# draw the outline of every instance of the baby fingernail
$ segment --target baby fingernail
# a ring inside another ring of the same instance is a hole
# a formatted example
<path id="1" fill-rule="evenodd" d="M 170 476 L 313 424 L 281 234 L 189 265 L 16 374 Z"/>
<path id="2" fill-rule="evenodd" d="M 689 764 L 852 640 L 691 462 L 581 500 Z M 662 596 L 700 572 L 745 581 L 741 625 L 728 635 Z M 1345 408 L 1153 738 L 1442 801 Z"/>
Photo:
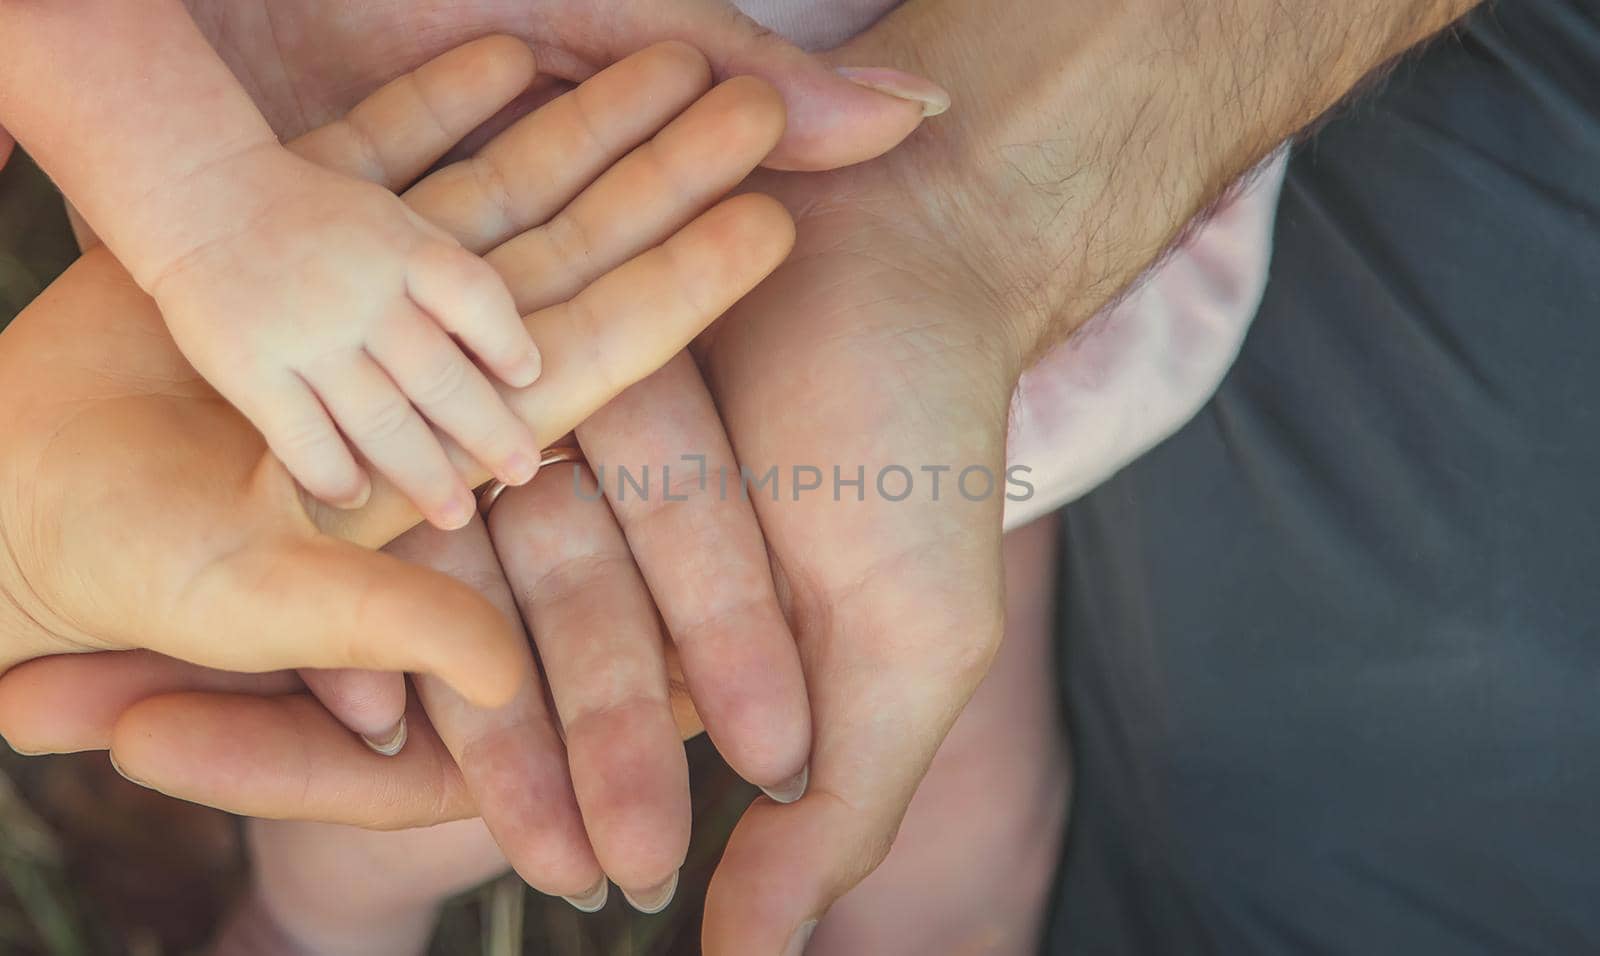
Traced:
<path id="1" fill-rule="evenodd" d="M 609 882 L 603 876 L 592 889 L 578 896 L 564 897 L 565 901 L 581 912 L 588 913 L 594 913 L 603 909 L 607 902 L 609 894 Z"/>
<path id="2" fill-rule="evenodd" d="M 539 378 L 542 371 L 542 357 L 535 348 L 525 353 L 523 357 L 516 362 L 512 369 L 512 378 L 507 382 L 514 387 L 523 388 L 530 386 Z"/>
<path id="3" fill-rule="evenodd" d="M 804 794 L 807 787 L 809 775 L 809 765 L 798 774 L 785 783 L 769 788 L 761 788 L 768 797 L 781 804 L 789 804 L 798 801 Z"/>
<path id="4" fill-rule="evenodd" d="M 818 925 L 818 921 L 812 920 L 800 925 L 792 936 L 785 952 L 785 956 L 803 956 L 808 944 Z"/>
<path id="5" fill-rule="evenodd" d="M 650 890 L 635 895 L 624 889 L 623 895 L 634 909 L 643 914 L 652 915 L 663 911 L 671 902 L 675 894 L 679 880 L 679 874 L 675 872 L 669 880 Z"/>
<path id="6" fill-rule="evenodd" d="M 526 484 L 536 476 L 541 464 L 537 457 L 521 453 L 515 453 L 506 460 L 501 478 L 505 484 L 513 486 L 521 486 Z"/>
<path id="7" fill-rule="evenodd" d="M 372 495 L 372 486 L 370 481 L 363 478 L 356 491 L 345 500 L 340 506 L 342 510 L 358 510 L 366 506 Z"/>
<path id="8" fill-rule="evenodd" d="M 390 757 L 397 755 L 405 746 L 408 734 L 406 720 L 402 717 L 391 733 L 385 736 L 375 737 L 361 735 L 361 739 L 373 751 L 383 756 Z"/>
<path id="9" fill-rule="evenodd" d="M 951 96 L 944 88 L 924 78 L 890 68 L 870 68 L 842 67 L 837 69 L 837 73 L 857 85 L 898 98 L 919 103 L 923 106 L 923 117 L 933 117 L 945 113 L 951 107 Z"/>
<path id="10" fill-rule="evenodd" d="M 450 501 L 439 511 L 437 523 L 442 530 L 458 530 L 469 524 L 476 511 L 476 502 L 470 493 L 463 491 L 453 495 Z"/>

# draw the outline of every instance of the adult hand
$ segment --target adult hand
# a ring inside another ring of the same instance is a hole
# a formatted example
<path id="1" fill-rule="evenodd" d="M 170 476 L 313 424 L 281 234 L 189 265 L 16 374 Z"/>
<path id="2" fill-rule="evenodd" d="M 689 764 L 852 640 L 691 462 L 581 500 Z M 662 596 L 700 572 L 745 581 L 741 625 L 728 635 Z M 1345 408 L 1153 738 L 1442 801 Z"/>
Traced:
<path id="1" fill-rule="evenodd" d="M 768 79 L 782 92 L 790 121 L 781 143 L 767 162 L 776 169 L 830 169 L 870 159 L 897 145 L 929 114 L 949 106 L 947 93 L 925 80 L 866 61 L 848 64 L 872 69 L 842 75 L 744 16 L 730 0 L 533 0 L 512 4 L 490 0 L 406 0 L 377 4 L 329 4 L 313 0 L 188 0 L 192 13 L 282 135 L 293 136 L 335 119 L 376 86 L 463 42 L 492 32 L 516 36 L 530 42 L 546 72 L 575 83 L 629 54 L 662 40 L 686 40 L 708 55 L 718 80 L 749 73 Z"/>

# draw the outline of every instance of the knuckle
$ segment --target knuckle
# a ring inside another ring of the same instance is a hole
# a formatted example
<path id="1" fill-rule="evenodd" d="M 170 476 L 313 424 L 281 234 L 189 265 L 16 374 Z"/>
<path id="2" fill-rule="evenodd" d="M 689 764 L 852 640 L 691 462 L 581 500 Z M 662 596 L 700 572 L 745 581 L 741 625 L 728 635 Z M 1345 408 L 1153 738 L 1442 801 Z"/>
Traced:
<path id="1" fill-rule="evenodd" d="M 350 429 L 365 441 L 374 442 L 387 441 L 397 437 L 406 431 L 412 420 L 413 410 L 410 404 L 397 396 L 376 401 L 355 413 L 349 422 Z"/>
<path id="2" fill-rule="evenodd" d="M 511 187 L 504 170 L 493 158 L 481 155 L 468 160 L 466 169 L 479 190 L 499 217 L 502 230 L 509 233 L 515 230 L 517 225 L 527 219 L 516 200 L 516 193 Z"/>
<path id="3" fill-rule="evenodd" d="M 440 356 L 422 369 L 408 391 L 411 397 L 422 407 L 434 407 L 444 405 L 461 396 L 466 390 L 471 378 L 464 358 L 457 353 Z"/>
<path id="4" fill-rule="evenodd" d="M 322 452 L 335 440 L 332 431 L 325 423 L 310 419 L 294 419 L 280 423 L 276 433 L 276 441 L 285 451 L 291 453 Z"/>
<path id="5" fill-rule="evenodd" d="M 568 212 L 563 211 L 550 220 L 542 229 L 551 248 L 559 261 L 565 264 L 585 263 L 590 257 L 593 249 L 592 238 L 583 223 Z"/>

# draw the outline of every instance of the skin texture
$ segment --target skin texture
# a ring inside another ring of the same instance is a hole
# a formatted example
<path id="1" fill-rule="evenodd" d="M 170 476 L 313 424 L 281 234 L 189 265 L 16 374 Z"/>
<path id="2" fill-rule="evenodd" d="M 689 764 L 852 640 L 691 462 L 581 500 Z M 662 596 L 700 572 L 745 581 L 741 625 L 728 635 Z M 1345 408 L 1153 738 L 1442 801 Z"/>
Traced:
<path id="1" fill-rule="evenodd" d="M 7 382 L 26 395 L 6 429 L 11 480 L 28 473 L 3 516 L 7 541 L 36 541 L 44 520 L 66 511 L 47 543 L 13 551 L 2 571 L 15 614 L 4 626 L 13 658 L 140 640 L 146 631 L 165 634 L 161 649 L 239 670 L 263 670 L 285 655 L 332 666 L 361 665 L 443 672 L 469 693 L 453 699 L 497 706 L 534 688 L 527 645 L 492 606 L 448 579 L 319 534 L 301 497 L 243 422 L 183 364 L 150 307 L 104 253 L 94 251 L 57 283 L 4 336 Z M 620 261 L 572 300 L 558 296 L 529 320 L 549 356 L 567 356 L 544 381 L 514 398 L 556 436 L 684 343 L 719 311 L 780 262 L 793 240 L 788 216 L 763 196 L 742 196 L 700 213 L 697 206 L 674 217 L 690 222 L 633 236 L 641 255 L 604 243 L 584 250 L 590 259 Z M 679 121 L 707 124 L 742 178 L 776 140 L 783 111 L 769 86 L 748 77 L 726 83 L 692 105 Z M 535 803 L 542 825 L 570 843 L 586 889 L 598 876 L 562 761 L 554 773 L 537 775 L 552 795 Z M 367 510 L 354 515 L 311 508 L 355 539 L 384 540 L 417 521 L 402 497 L 380 486 Z M 640 53 L 610 75 L 630 85 L 682 74 L 687 90 L 710 82 L 703 59 L 679 44 Z M 445 58 L 416 80 L 480 90 L 478 59 L 514 57 L 532 71 L 525 49 L 492 39 Z M 416 129 L 398 122 L 372 130 L 392 169 L 422 170 L 449 142 L 436 133 L 431 150 L 417 147 Z M 493 197 L 447 170 L 411 191 L 419 207 L 477 202 L 489 217 Z M 528 273 L 516 286 L 530 300 L 547 294 L 537 276 L 561 271 L 544 243 L 504 248 L 503 261 Z M 9 739 L 25 751 L 75 746 L 27 704 Z M 526 159 L 517 143 L 560 141 L 559 102 L 501 138 L 515 150 L 498 161 Z M 357 158 L 347 131 L 335 125 L 299 144 L 304 153 L 334 165 Z M 481 238 L 495 247 L 535 226 L 524 214 L 498 218 L 504 236 Z M 392 98 L 413 90 L 404 83 L 376 96 L 373 113 L 416 114 Z M 603 152 L 562 150 L 566 163 L 602 171 L 613 160 Z M 259 781 L 281 764 L 254 750 L 248 775 Z M 431 812 L 465 799 L 459 782 L 435 793 Z M 581 194 L 599 212 L 614 184 L 603 182 Z M 128 543 L 127 568 L 103 553 L 108 541 Z M 255 628 L 241 645 L 202 639 Z M 406 752 L 427 755 L 431 742 L 419 732 Z M 663 679 L 658 720 L 672 728 Z M 450 753 L 434 739 L 433 757 L 453 767 Z M 490 111 L 503 104 L 490 93 L 477 105 Z M 671 793 L 648 805 L 674 811 Z M 427 695 L 447 694 L 442 682 L 423 686 Z M 613 811 L 602 805 L 592 818 L 603 822 Z M 686 840 L 687 803 L 677 815 Z M 26 667 L 9 674 L 28 687 Z M 674 735 L 668 757 L 683 758 Z M 93 583 L 93 599 L 75 589 Z"/>
<path id="2" fill-rule="evenodd" d="M 903 8 L 839 58 L 917 63 L 952 80 L 960 101 L 974 103 L 959 122 L 933 129 L 887 162 L 824 177 L 763 181 L 801 214 L 802 243 L 794 260 L 703 343 L 701 357 L 741 462 L 871 465 L 901 459 L 995 466 L 1001 459 L 1006 401 L 1026 361 L 1097 310 L 1171 240 L 1184 222 L 1271 147 L 1341 96 L 1366 70 L 1438 28 L 1467 5 L 1338 3 L 1300 11 L 1265 2 L 1226 18 L 1198 19 L 1177 56 L 1155 56 L 1174 40 L 1149 25 L 1187 22 L 1164 2 L 995 9 L 931 0 Z M 783 953 L 835 899 L 881 860 L 928 760 L 987 665 L 999 636 L 998 505 L 947 498 L 941 503 L 757 503 L 777 571 L 780 599 L 795 626 L 816 718 L 810 793 L 793 807 L 759 801 L 747 814 L 722 862 L 707 908 L 706 953 Z M 326 745 L 325 779 L 356 783 L 335 769 L 338 726 L 235 697 L 165 697 L 131 707 L 116 726 L 113 743 L 147 781 L 216 799 L 235 795 L 201 761 L 240 743 Z M 367 815 L 416 819 L 408 794 L 430 792 L 427 751 L 408 752 L 368 778 Z M 1257 64 L 1268 81 L 1245 88 L 1262 100 L 1240 110 L 1238 87 L 1212 82 L 1210 64 Z M 185 748 L 132 748 L 181 726 L 189 728 Z"/>
<path id="3" fill-rule="evenodd" d="M 551 0 L 398 0 L 356 5 L 332 5 L 306 0 L 188 0 L 195 19 L 242 81 L 280 135 L 295 136 L 338 117 L 376 86 L 462 42 L 489 33 L 506 33 L 529 42 L 546 72 L 572 84 L 631 53 L 663 40 L 686 40 L 707 54 L 717 80 L 750 73 L 768 80 L 782 92 L 789 121 L 779 145 L 765 163 L 775 169 L 829 169 L 868 160 L 889 150 L 917 128 L 926 111 L 948 107 L 948 94 L 923 78 L 891 71 L 906 99 L 853 83 L 739 13 L 725 0 L 598 0 L 582 3 Z M 856 62 L 855 67 L 888 67 L 888 63 Z"/>
<path id="4" fill-rule="evenodd" d="M 152 0 L 137 7 L 111 0 L 62 5 L 17 0 L 0 15 L 0 45 L 11 52 L 0 72 L 0 116 L 157 305 L 189 363 L 255 425 L 303 487 L 332 504 L 355 508 L 371 493 L 367 468 L 383 472 L 437 525 L 458 528 L 470 519 L 474 500 L 429 425 L 439 428 L 502 480 L 522 484 L 536 472 L 539 448 L 530 429 L 513 414 L 489 377 L 521 389 L 539 377 L 539 356 L 503 283 L 490 267 L 412 213 L 389 190 L 318 167 L 280 146 L 264 118 L 176 0 Z M 454 105 L 422 89 L 418 100 L 448 117 Z"/>

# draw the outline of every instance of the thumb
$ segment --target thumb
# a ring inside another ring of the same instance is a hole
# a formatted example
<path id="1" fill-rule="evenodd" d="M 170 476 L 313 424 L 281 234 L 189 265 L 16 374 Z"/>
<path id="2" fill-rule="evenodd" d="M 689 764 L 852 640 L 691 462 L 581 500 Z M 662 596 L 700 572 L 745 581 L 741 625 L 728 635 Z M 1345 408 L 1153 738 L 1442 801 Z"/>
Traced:
<path id="1" fill-rule="evenodd" d="M 307 688 L 340 723 L 359 735 L 368 746 L 381 755 L 392 756 L 403 748 L 407 738 L 407 726 L 403 718 L 408 698 L 404 674 L 382 671 L 339 668 L 326 670 L 303 669 L 298 673 Z"/>
<path id="2" fill-rule="evenodd" d="M 897 794 L 865 806 L 814 786 L 799 802 L 783 806 L 763 797 L 750 807 L 734 831 L 708 891 L 701 951 L 712 956 L 801 956 L 815 927 L 830 906 L 874 870 L 887 854 L 912 793 Z"/>
<path id="3" fill-rule="evenodd" d="M 959 611 L 950 615 L 968 626 L 962 636 L 969 650 L 959 652 L 932 627 L 910 629 L 929 641 L 907 641 L 908 659 L 875 653 L 873 666 L 863 666 L 855 654 L 859 640 L 825 641 L 838 647 L 813 648 L 810 686 L 817 733 L 807 790 L 799 801 L 783 806 L 763 797 L 751 806 L 731 837 L 709 889 L 704 919 L 703 952 L 712 956 L 800 956 L 813 928 L 834 902 L 872 873 L 888 854 L 907 808 L 941 743 L 987 667 L 992 642 L 976 636 L 988 627 L 976 618 L 963 618 Z M 861 639 L 860 620 L 843 632 Z"/>
<path id="4" fill-rule="evenodd" d="M 0 169 L 3 169 L 7 163 L 13 150 L 15 143 L 12 137 L 2 128 L 0 128 Z"/>
<path id="5" fill-rule="evenodd" d="M 165 622 L 168 639 L 157 650 L 209 667 L 246 672 L 308 667 L 422 672 L 436 675 L 474 703 L 491 708 L 503 704 L 519 690 L 529 665 L 524 637 L 509 620 L 470 587 L 444 575 L 387 555 L 328 538 L 286 538 L 240 549 L 215 560 L 197 575 Z"/>
<path id="6" fill-rule="evenodd" d="M 885 66 L 866 64 L 835 68 L 735 9 L 727 0 L 692 0 L 666 5 L 657 0 L 629 0 L 615 39 L 615 48 L 604 52 L 612 58 L 662 39 L 681 39 L 697 47 L 708 57 L 719 79 L 748 74 L 764 77 L 782 93 L 788 113 L 788 127 L 782 140 L 764 165 L 772 169 L 810 171 L 834 169 L 870 160 L 891 150 L 918 128 L 926 117 L 944 112 L 950 105 L 949 93 L 929 80 Z"/>

